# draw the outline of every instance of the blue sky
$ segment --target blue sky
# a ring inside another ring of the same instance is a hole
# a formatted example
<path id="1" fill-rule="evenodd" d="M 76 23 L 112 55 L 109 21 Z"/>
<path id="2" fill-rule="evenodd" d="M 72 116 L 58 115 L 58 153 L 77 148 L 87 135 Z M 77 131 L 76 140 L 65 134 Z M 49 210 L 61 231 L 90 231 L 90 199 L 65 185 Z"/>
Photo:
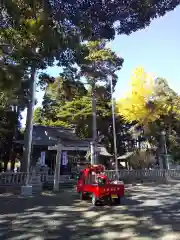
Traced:
<path id="1" fill-rule="evenodd" d="M 173 11 L 168 13 L 163 17 L 152 21 L 149 27 L 143 30 L 134 33 L 129 36 L 122 35 L 120 36 L 116 36 L 115 40 L 110 43 L 109 45 L 116 53 L 124 58 L 124 62 L 122 70 L 118 73 L 118 77 L 119 77 L 115 92 L 115 97 L 118 98 L 125 92 L 127 91 L 130 78 L 132 72 L 134 68 L 140 66 L 144 67 L 145 71 L 152 73 L 156 76 L 163 77 L 167 79 L 170 86 L 180 94 L 180 85 L 178 84 L 180 81 L 180 46 L 179 48 L 180 40 L 180 30 L 179 26 L 180 20 L 180 6 Z M 59 74 L 60 71 L 58 67 L 48 68 L 47 72 L 51 75 L 55 77 Z M 43 92 L 38 92 L 37 95 L 38 102 L 38 106 L 41 105 L 42 100 L 43 96 Z M 22 124 L 24 125 L 26 112 L 24 112 Z"/>

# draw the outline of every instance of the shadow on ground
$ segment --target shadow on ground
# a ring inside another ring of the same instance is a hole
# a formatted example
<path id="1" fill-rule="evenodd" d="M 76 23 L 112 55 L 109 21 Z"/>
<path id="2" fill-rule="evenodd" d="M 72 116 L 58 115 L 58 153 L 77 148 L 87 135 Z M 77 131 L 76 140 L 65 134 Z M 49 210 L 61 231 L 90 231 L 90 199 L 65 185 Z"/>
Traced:
<path id="1" fill-rule="evenodd" d="M 36 196 L 31 198 L 23 198 L 16 196 L 0 196 L 0 239 L 26 240 L 29 239 L 73 239 L 102 239 L 125 240 L 159 239 L 176 240 L 180 239 L 180 196 L 179 191 L 180 187 L 177 185 L 172 186 L 164 185 L 159 186 L 136 186 L 129 190 L 130 196 L 124 201 L 124 205 L 118 206 L 91 207 L 89 202 L 80 202 L 76 194 L 69 190 L 58 194 L 45 193 L 40 196 Z"/>

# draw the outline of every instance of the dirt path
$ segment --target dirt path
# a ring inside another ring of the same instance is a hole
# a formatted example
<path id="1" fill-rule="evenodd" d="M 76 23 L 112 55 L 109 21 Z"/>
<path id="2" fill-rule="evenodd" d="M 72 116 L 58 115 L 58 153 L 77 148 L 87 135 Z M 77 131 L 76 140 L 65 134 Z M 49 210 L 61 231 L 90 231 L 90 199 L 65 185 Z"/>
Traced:
<path id="1" fill-rule="evenodd" d="M 80 202 L 76 194 L 71 191 L 62 192 L 56 195 L 46 193 L 40 196 L 29 198 L 23 198 L 16 196 L 0 196 L 0 239 L 4 240 L 9 239 L 18 240 L 37 239 L 35 240 L 46 239 L 62 239 L 64 240 L 87 239 L 135 240 L 151 239 L 172 240 L 180 240 L 180 186 L 176 185 L 171 186 L 165 185 L 160 186 L 137 186 L 128 191 L 130 195 L 125 201 L 123 206 L 108 206 L 92 208 L 90 203 L 86 202 Z"/>

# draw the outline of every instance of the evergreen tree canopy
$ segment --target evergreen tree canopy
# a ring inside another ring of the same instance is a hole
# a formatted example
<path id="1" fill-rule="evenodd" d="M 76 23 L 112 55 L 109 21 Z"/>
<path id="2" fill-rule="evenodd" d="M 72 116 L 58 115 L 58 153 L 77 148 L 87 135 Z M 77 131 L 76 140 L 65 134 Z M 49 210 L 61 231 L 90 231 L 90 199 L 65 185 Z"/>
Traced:
<path id="1" fill-rule="evenodd" d="M 129 34 L 133 32 L 148 26 L 153 19 L 162 16 L 169 11 L 173 10 L 177 6 L 180 4 L 180 0 L 158 0 L 154 1 L 150 0 L 116 0 L 112 1 L 106 0 L 102 1 L 92 0 L 70 0 L 66 1 L 52 0 L 46 0 L 46 6 L 50 11 L 53 15 L 53 18 L 62 26 L 65 22 L 69 31 L 76 31 L 76 33 L 80 33 L 83 39 L 90 40 L 100 39 L 104 38 L 107 39 L 111 39 L 115 37 L 115 32 L 118 34 Z"/>

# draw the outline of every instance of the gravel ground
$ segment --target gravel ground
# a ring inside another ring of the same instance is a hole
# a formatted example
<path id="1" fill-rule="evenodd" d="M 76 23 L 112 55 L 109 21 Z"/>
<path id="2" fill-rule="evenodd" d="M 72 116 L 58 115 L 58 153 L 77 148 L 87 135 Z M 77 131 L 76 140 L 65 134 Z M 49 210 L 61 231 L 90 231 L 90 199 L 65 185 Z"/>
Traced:
<path id="1" fill-rule="evenodd" d="M 92 207 L 90 202 L 80 202 L 77 195 L 73 190 L 69 190 L 56 194 L 50 192 L 46 192 L 41 195 L 28 198 L 24 198 L 19 196 L 7 195 L 0 195 L 0 239 L 7 240 L 7 239 L 20 240 L 34 239 L 38 240 L 51 239 L 76 240 L 74 239 L 91 240 L 95 239 L 126 240 L 148 240 L 152 239 L 167 240 L 180 240 L 180 184 L 162 185 L 157 186 L 147 185 L 138 185 L 128 189 L 128 194 L 122 206 L 106 206 Z"/>

